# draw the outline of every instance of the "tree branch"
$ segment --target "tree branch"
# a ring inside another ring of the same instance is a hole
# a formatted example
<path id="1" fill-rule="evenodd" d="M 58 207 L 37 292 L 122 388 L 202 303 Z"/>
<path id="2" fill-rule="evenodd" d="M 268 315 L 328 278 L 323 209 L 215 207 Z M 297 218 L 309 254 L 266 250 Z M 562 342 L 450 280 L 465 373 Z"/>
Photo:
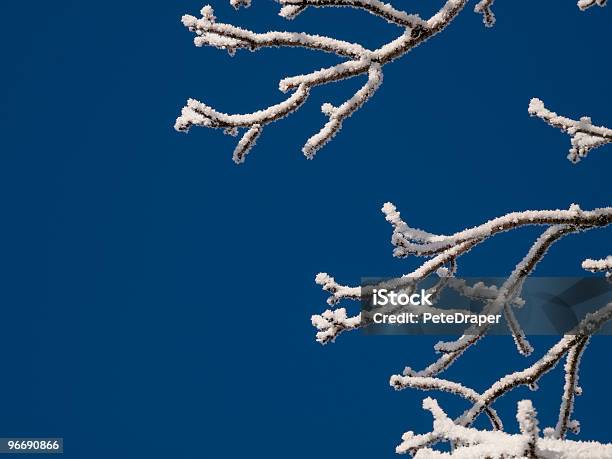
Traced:
<path id="1" fill-rule="evenodd" d="M 342 122 L 363 105 L 374 93 L 382 81 L 382 66 L 393 61 L 441 31 L 457 16 L 468 0 L 448 0 L 436 14 L 426 21 L 415 15 L 411 15 L 376 0 L 281 0 L 281 15 L 291 19 L 308 7 L 343 6 L 364 9 L 404 28 L 404 32 L 397 38 L 375 50 L 370 50 L 360 45 L 328 37 L 303 33 L 278 31 L 259 33 L 216 21 L 212 7 L 208 5 L 201 10 L 201 19 L 188 15 L 183 16 L 182 23 L 195 34 L 194 43 L 198 46 L 207 45 L 226 50 L 233 55 L 237 49 L 248 49 L 252 51 L 266 47 L 300 47 L 335 54 L 348 60 L 342 63 L 306 74 L 285 78 L 280 81 L 279 88 L 284 92 L 295 89 L 295 93 L 284 102 L 250 114 L 232 115 L 220 112 L 194 99 L 190 99 L 175 123 L 175 130 L 186 132 L 193 126 L 224 129 L 227 134 L 236 135 L 239 128 L 247 128 L 248 132 L 234 153 L 234 161 L 241 164 L 253 143 L 248 141 L 259 136 L 265 125 L 280 119 L 298 109 L 307 99 L 310 89 L 317 86 L 364 74 L 368 76 L 368 82 L 351 98 L 337 108 L 328 103 L 322 106 L 322 111 L 330 118 L 323 129 L 308 140 L 302 150 L 308 159 L 312 159 L 317 151 L 329 141 L 342 127 Z M 250 1 L 232 0 L 232 6 L 249 6 Z"/>
<path id="2" fill-rule="evenodd" d="M 577 4 L 579 8 L 583 11 L 591 7 L 596 5 L 602 7 L 606 5 L 607 4 L 607 0 L 578 0 Z"/>
<path id="3" fill-rule="evenodd" d="M 565 367 L 565 378 L 564 391 L 562 397 L 558 421 L 555 430 L 555 438 L 565 438 L 566 433 L 572 422 L 571 417 L 573 410 L 575 397 L 582 392 L 578 385 L 578 373 L 581 357 L 589 341 L 589 337 L 583 337 L 575 346 L 570 349 L 567 355 Z"/>
<path id="4" fill-rule="evenodd" d="M 596 260 L 592 259 L 587 259 L 582 262 L 582 268 L 588 271 L 597 273 L 598 272 L 602 272 L 606 273 L 606 278 L 612 281 L 612 255 L 608 255 L 605 259 Z"/>
<path id="5" fill-rule="evenodd" d="M 412 15 L 397 9 L 390 5 L 377 0 L 278 0 L 282 6 L 280 15 L 288 19 L 294 18 L 308 7 L 349 7 L 361 9 L 386 20 L 390 23 L 407 28 L 425 27 L 426 23 L 417 15 Z"/>
<path id="6" fill-rule="evenodd" d="M 536 412 L 530 400 L 523 400 L 518 403 L 517 416 L 520 429 L 520 434 L 511 434 L 498 431 L 484 431 L 457 425 L 440 407 L 435 399 L 427 398 L 423 402 L 423 408 L 431 412 L 434 419 L 432 432 L 422 435 L 415 435 L 411 432 L 404 434 L 403 441 L 395 450 L 399 453 L 413 453 L 415 459 L 441 459 L 445 458 L 468 459 L 514 459 L 537 458 L 574 459 L 583 458 L 605 458 L 612 457 L 612 445 L 595 442 L 581 442 L 552 438 L 540 437 Z M 434 441 L 444 440 L 457 445 L 451 452 L 440 452 L 426 447 Z"/>
<path id="7" fill-rule="evenodd" d="M 590 151 L 594 149 L 612 142 L 612 130 L 605 127 L 595 126 L 591 123 L 591 118 L 586 116 L 581 117 L 579 121 L 564 117 L 547 109 L 544 104 L 540 99 L 532 98 L 528 110 L 530 115 L 540 118 L 550 125 L 560 129 L 570 135 L 572 148 L 570 149 L 567 157 L 571 162 L 576 163 L 587 156 Z"/>

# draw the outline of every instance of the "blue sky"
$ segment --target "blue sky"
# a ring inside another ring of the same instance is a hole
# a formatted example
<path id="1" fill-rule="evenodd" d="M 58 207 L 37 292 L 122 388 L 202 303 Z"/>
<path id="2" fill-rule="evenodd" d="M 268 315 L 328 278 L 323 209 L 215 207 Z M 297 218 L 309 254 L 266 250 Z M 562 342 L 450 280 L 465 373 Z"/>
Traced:
<path id="1" fill-rule="evenodd" d="M 433 359 L 432 338 L 348 335 L 323 348 L 315 343 L 309 316 L 325 309 L 325 296 L 313 282 L 316 272 L 327 271 L 344 283 L 358 283 L 362 276 L 393 276 L 410 270 L 417 261 L 391 258 L 390 230 L 379 209 L 385 201 L 393 201 L 409 223 L 439 233 L 455 231 L 515 209 L 566 208 L 574 201 L 587 208 L 609 205 L 610 148 L 597 150 L 576 167 L 565 159 L 570 139 L 526 114 L 529 98 L 538 96 L 557 112 L 576 117 L 588 113 L 596 124 L 612 125 L 609 51 L 611 7 L 580 13 L 572 1 L 499 2 L 495 6 L 498 22 L 492 30 L 482 26 L 481 17 L 467 10 L 443 33 L 384 69 L 385 81 L 376 96 L 344 125 L 342 132 L 310 162 L 301 155 L 300 146 L 326 121 L 318 108 L 322 102 L 342 103 L 363 83 L 358 79 L 316 89 L 303 110 L 267 128 L 242 167 L 230 161 L 235 139 L 203 128 L 181 135 L 171 128 L 187 97 L 194 97 L 228 112 L 250 111 L 281 100 L 278 79 L 334 62 L 333 57 L 302 50 L 239 51 L 233 59 L 219 49 L 197 49 L 179 20 L 183 13 L 198 14 L 200 2 L 10 2 L 2 5 L 0 34 L 3 42 L 1 179 L 3 223 L 2 263 L 3 325 L 0 341 L 5 372 L 0 384 L 1 436 L 64 436 L 67 458 L 241 457 L 251 453 L 271 457 L 390 457 L 404 430 L 428 431 L 431 417 L 419 409 L 424 393 L 391 391 L 387 378 L 407 365 L 418 369 Z M 213 3 L 218 19 L 262 30 L 283 28 L 327 34 L 375 46 L 396 35 L 399 30 L 365 13 L 346 10 L 311 10 L 289 23 L 277 16 L 278 4 L 255 0 L 251 9 L 235 12 L 225 1 Z M 603 420 L 612 407 L 607 392 L 610 338 L 601 336 L 586 353 L 576 416 L 582 423 L 584 439 L 610 440 L 610 425 Z M 481 390 L 505 372 L 526 366 L 507 337 L 493 337 L 472 351 L 447 374 Z M 539 232 L 526 229 L 481 246 L 460 263 L 464 275 L 500 276 L 508 273 Z M 558 242 L 537 271 L 542 275 L 580 275 L 581 259 L 603 257 L 610 246 L 610 230 L 597 230 Z M 548 376 L 537 394 L 522 390 L 498 403 L 512 427 L 516 397 L 532 397 L 547 426 L 553 424 L 562 386 L 558 372 Z M 445 395 L 439 398 L 452 413 L 465 409 L 463 403 Z M 534 340 L 540 353 L 552 339 Z M 504 368 L 491 364 L 503 354 Z"/>

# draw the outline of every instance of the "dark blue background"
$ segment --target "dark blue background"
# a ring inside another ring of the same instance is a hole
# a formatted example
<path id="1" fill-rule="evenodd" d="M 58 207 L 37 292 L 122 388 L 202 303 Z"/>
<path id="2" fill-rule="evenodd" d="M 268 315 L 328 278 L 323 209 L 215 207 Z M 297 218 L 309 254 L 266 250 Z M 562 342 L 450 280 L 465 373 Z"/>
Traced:
<path id="1" fill-rule="evenodd" d="M 367 337 L 353 332 L 324 348 L 315 343 L 309 315 L 325 310 L 325 297 L 312 280 L 318 271 L 328 271 L 343 283 L 357 284 L 361 276 L 390 276 L 409 271 L 418 261 L 391 258 L 390 229 L 379 210 L 384 201 L 396 202 L 407 222 L 435 232 L 452 232 L 515 209 L 568 207 L 574 201 L 586 208 L 610 205 L 611 148 L 597 150 L 576 167 L 565 159 L 570 139 L 526 114 L 530 97 L 539 96 L 555 111 L 576 117 L 588 113 L 597 124 L 612 125 L 609 49 L 612 7 L 580 13 L 573 0 L 498 1 L 496 28 L 486 30 L 469 6 L 444 33 L 385 68 L 385 82 L 376 95 L 311 162 L 300 154 L 301 145 L 326 121 L 319 109 L 321 102 L 341 103 L 362 84 L 361 78 L 316 89 L 305 108 L 266 129 L 244 166 L 235 166 L 230 159 L 236 139 L 199 128 L 184 136 L 171 128 L 187 97 L 195 97 L 228 112 L 246 112 L 283 100 L 277 88 L 278 79 L 335 62 L 335 57 L 297 49 L 238 53 L 233 59 L 219 49 L 197 49 L 179 20 L 183 13 L 197 14 L 202 4 L 192 0 L 179 2 L 4 2 L 0 8 L 2 55 L 1 93 L 2 293 L 0 436 L 65 436 L 66 458 L 185 458 L 262 456 L 269 457 L 390 457 L 404 430 L 429 431 L 431 417 L 420 409 L 421 392 L 390 390 L 387 378 L 407 365 L 420 369 L 433 359 L 433 338 Z M 234 12 L 225 1 L 215 3 L 218 19 L 258 29 L 288 29 L 330 34 L 374 47 L 400 33 L 398 29 L 361 11 L 311 9 L 290 24 L 276 15 L 279 6 L 267 0 L 255 0 L 251 9 Z M 597 338 L 585 356 L 576 416 L 583 424 L 582 438 L 610 441 L 609 338 Z M 479 345 L 445 375 L 482 390 L 504 373 L 525 367 L 508 337 L 493 337 Z M 523 230 L 512 235 L 502 235 L 461 260 L 461 273 L 490 276 L 507 274 L 541 230 Z M 579 275 L 581 259 L 608 255 L 610 230 L 597 230 L 558 242 L 537 272 L 544 275 Z M 544 426 L 554 424 L 563 381 L 559 367 L 534 394 L 523 388 L 496 404 L 513 430 L 516 399 L 533 396 Z M 467 405 L 447 395 L 438 396 L 451 415 L 461 412 Z M 539 339 L 536 358 L 553 339 Z M 442 1 L 418 12 L 429 15 Z"/>

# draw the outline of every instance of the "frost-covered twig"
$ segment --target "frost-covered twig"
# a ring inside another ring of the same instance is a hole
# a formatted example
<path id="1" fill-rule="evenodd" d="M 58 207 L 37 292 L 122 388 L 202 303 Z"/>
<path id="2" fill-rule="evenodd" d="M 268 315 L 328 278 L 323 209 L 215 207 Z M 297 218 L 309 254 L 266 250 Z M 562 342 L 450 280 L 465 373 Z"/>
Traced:
<path id="1" fill-rule="evenodd" d="M 542 357 L 527 369 L 509 374 L 501 378 L 482 394 L 478 394 L 455 383 L 435 378 L 424 378 L 408 374 L 392 376 L 390 382 L 395 389 L 413 387 L 425 390 L 441 390 L 455 393 L 466 399 L 475 401 L 473 406 L 462 415 L 452 422 L 454 430 L 457 425 L 459 430 L 470 427 L 480 413 L 485 412 L 489 415 L 489 410 L 493 402 L 508 392 L 522 385 L 536 387 L 539 379 L 555 367 L 562 358 L 567 354 L 566 375 L 566 383 L 560 409 L 558 425 L 551 436 L 555 438 L 564 438 L 567 428 L 576 430 L 578 423 L 570 420 L 574 397 L 579 391 L 577 384 L 579 359 L 587 344 L 591 334 L 595 333 L 607 322 L 612 319 L 612 302 L 597 311 L 586 316 L 570 333 L 566 335 Z M 427 434 L 415 436 L 411 431 L 403 436 L 403 442 L 397 448 L 397 452 L 415 452 L 432 445 L 441 440 L 460 440 L 446 437 L 435 430 Z M 525 444 L 533 452 L 534 436 L 532 430 L 531 441 Z M 524 406 L 523 421 L 527 419 L 528 407 Z M 525 436 L 524 427 L 529 423 L 523 422 L 522 431 Z M 532 455 L 519 457 L 541 457 Z"/>
<path id="2" fill-rule="evenodd" d="M 495 23 L 496 19 L 494 14 L 492 10 L 492 6 L 495 0 L 481 0 L 475 5 L 474 11 L 478 13 L 483 15 L 483 20 L 484 24 L 488 27 L 492 27 Z M 581 11 L 583 11 L 593 6 L 597 5 L 601 7 L 605 6 L 608 0 L 578 0 L 577 5 Z"/>
<path id="3" fill-rule="evenodd" d="M 555 430 L 555 434 L 556 438 L 564 438 L 568 429 L 572 429 L 577 434 L 577 422 L 570 419 L 573 411 L 575 397 L 581 394 L 581 389 L 578 385 L 578 373 L 581 357 L 588 344 L 589 336 L 582 338 L 575 346 L 571 348 L 567 355 L 565 367 L 565 381 L 558 421 Z"/>
<path id="4" fill-rule="evenodd" d="M 540 99 L 532 98 L 528 110 L 530 115 L 539 117 L 550 125 L 560 129 L 570 135 L 572 148 L 569 150 L 568 159 L 575 163 L 586 157 L 591 150 L 601 146 L 612 142 L 612 129 L 600 126 L 594 126 L 591 122 L 591 118 L 586 116 L 581 117 L 579 121 L 561 116 L 554 112 L 547 109 L 544 104 Z"/>
<path id="5" fill-rule="evenodd" d="M 475 12 L 483 15 L 483 23 L 488 27 L 492 27 L 495 23 L 496 19 L 494 14 L 492 10 L 492 5 L 495 0 L 480 0 L 476 5 L 474 9 Z"/>
<path id="6" fill-rule="evenodd" d="M 377 0 L 278 0 L 282 7 L 279 15 L 288 19 L 293 19 L 308 7 L 349 7 L 362 9 L 382 18 L 393 24 L 408 28 L 413 28 L 427 25 L 418 15 L 408 14 L 404 11 L 399 10 L 390 5 Z"/>
<path id="7" fill-rule="evenodd" d="M 458 292 L 463 297 L 478 300 L 493 300 L 497 298 L 499 294 L 499 288 L 495 285 L 487 285 L 481 281 L 469 286 L 465 280 L 454 277 L 448 277 L 445 286 Z M 511 302 L 515 305 L 520 306 L 524 305 L 524 301 L 520 296 L 516 296 Z"/>
<path id="8" fill-rule="evenodd" d="M 582 262 L 582 268 L 588 271 L 593 272 L 603 272 L 606 274 L 606 278 L 612 280 L 612 254 L 603 259 L 596 260 L 592 259 L 587 259 Z"/>
<path id="9" fill-rule="evenodd" d="M 577 4 L 579 8 L 583 11 L 591 7 L 596 5 L 602 7 L 606 5 L 607 4 L 607 0 L 578 0 Z"/>
<path id="10" fill-rule="evenodd" d="M 558 225 L 565 224 L 579 226 L 602 226 L 611 223 L 612 207 L 597 209 L 593 211 L 582 211 L 579 206 L 573 205 L 567 210 L 546 210 L 513 212 L 486 222 L 478 226 L 461 231 L 449 236 L 445 235 L 435 235 L 409 226 L 401 219 L 400 214 L 392 203 L 386 203 L 382 209 L 388 221 L 392 222 L 394 228 L 392 242 L 395 247 L 394 256 L 403 257 L 410 255 L 427 256 L 440 253 L 462 242 L 475 241 L 481 241 L 498 233 L 529 225 Z"/>
<path id="11" fill-rule="evenodd" d="M 338 335 L 343 332 L 348 330 L 352 330 L 361 326 L 361 314 L 352 317 L 348 317 L 345 307 L 334 310 L 326 310 L 320 315 L 313 315 L 311 319 L 312 324 L 318 329 L 316 340 L 322 344 L 325 344 L 329 342 L 333 342 Z"/>
<path id="12" fill-rule="evenodd" d="M 397 390 L 401 390 L 407 388 L 417 389 L 427 391 L 434 390 L 452 393 L 474 403 L 480 401 L 481 397 L 476 391 L 472 389 L 455 382 L 446 380 L 440 378 L 397 375 L 393 375 L 390 379 L 390 385 Z M 488 416 L 494 429 L 499 430 L 503 430 L 503 424 L 501 420 L 493 409 L 487 406 L 484 411 Z"/>

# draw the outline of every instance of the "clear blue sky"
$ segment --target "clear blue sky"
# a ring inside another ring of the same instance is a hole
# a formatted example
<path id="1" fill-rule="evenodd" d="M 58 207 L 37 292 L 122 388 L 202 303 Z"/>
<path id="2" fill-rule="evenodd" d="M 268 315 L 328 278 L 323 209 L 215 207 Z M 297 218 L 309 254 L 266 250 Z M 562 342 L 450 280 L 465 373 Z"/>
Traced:
<path id="1" fill-rule="evenodd" d="M 196 1 L 60 2 L 4 2 L 0 8 L 0 36 L 3 46 L 0 165 L 2 202 L 2 309 L 0 407 L 0 436 L 64 436 L 67 458 L 192 458 L 261 456 L 268 457 L 390 457 L 404 430 L 428 431 L 432 419 L 419 408 L 423 393 L 391 391 L 387 378 L 407 365 L 418 368 L 431 361 L 433 338 L 345 336 L 325 349 L 315 343 L 309 316 L 326 308 L 325 297 L 313 281 L 316 272 L 328 271 L 343 283 L 358 283 L 361 276 L 391 276 L 408 271 L 416 261 L 392 259 L 389 228 L 379 210 L 384 202 L 393 200 L 409 223 L 436 232 L 455 231 L 515 209 L 566 207 L 577 201 L 584 209 L 610 204 L 611 148 L 597 150 L 576 167 L 565 160 L 569 138 L 526 114 L 530 97 L 539 96 L 554 110 L 574 117 L 589 113 L 597 124 L 612 125 L 610 78 L 611 7 L 580 13 L 571 0 L 497 1 L 497 26 L 487 30 L 469 8 L 444 33 L 384 69 L 385 80 L 377 95 L 350 120 L 339 135 L 310 162 L 300 154 L 301 144 L 326 121 L 319 110 L 321 102 L 342 103 L 363 81 L 354 80 L 315 90 L 305 109 L 267 129 L 241 168 L 230 161 L 235 139 L 213 130 L 195 129 L 186 136 L 172 131 L 173 122 L 188 96 L 198 98 L 226 111 L 249 111 L 280 100 L 278 79 L 334 62 L 332 57 L 302 50 L 239 51 L 233 59 L 219 49 L 197 49 L 179 20 L 183 13 L 197 14 L 202 4 Z M 233 11 L 225 1 L 214 3 L 218 19 L 262 30 L 285 28 L 333 35 L 375 47 L 399 31 L 361 11 L 312 9 L 290 24 L 277 16 L 278 5 L 268 0 L 255 0 L 250 10 Z M 576 416 L 583 424 L 583 438 L 609 440 L 609 337 L 597 338 L 584 359 L 583 396 L 578 399 Z M 481 343 L 447 374 L 481 390 L 504 372 L 524 367 L 507 336 Z M 571 236 L 555 246 L 537 273 L 549 275 L 579 275 L 581 259 L 607 256 L 612 234 L 606 230 Z M 538 233 L 528 230 L 486 244 L 461 262 L 464 274 L 491 276 L 507 274 Z M 532 397 L 545 425 L 553 425 L 562 386 L 559 372 L 547 377 L 538 394 L 522 390 L 498 403 L 512 429 L 516 397 Z M 453 414 L 465 409 L 463 402 L 441 395 L 440 400 Z M 552 339 L 535 340 L 537 356 Z"/>

